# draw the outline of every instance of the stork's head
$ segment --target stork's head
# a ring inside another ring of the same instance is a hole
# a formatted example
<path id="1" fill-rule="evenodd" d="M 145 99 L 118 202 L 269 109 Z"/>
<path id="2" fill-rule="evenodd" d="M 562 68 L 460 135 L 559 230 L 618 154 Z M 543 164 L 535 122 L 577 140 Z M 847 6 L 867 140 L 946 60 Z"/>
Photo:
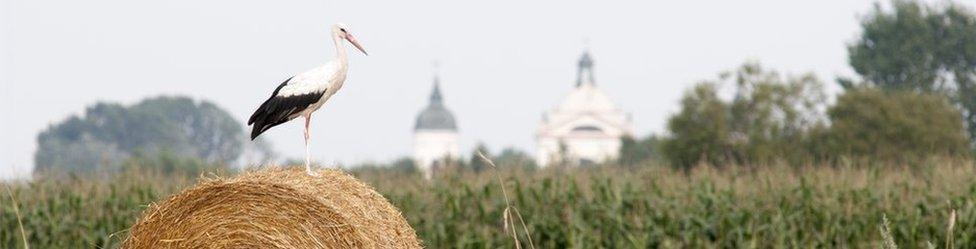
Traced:
<path id="1" fill-rule="evenodd" d="M 366 55 L 368 55 L 364 48 L 360 45 L 356 39 L 351 33 L 349 29 L 345 24 L 341 23 L 336 23 L 338 24 L 333 25 L 332 30 L 333 34 L 339 37 L 348 41 L 353 45 L 359 50 Z"/>

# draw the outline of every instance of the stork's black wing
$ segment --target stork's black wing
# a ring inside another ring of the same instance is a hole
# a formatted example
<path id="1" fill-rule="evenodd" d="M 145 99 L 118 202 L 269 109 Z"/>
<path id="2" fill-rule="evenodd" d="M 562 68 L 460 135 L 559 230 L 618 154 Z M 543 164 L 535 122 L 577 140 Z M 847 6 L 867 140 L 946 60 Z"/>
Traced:
<path id="1" fill-rule="evenodd" d="M 252 125 L 251 139 L 253 140 L 266 130 L 295 118 L 303 111 L 311 105 L 319 101 L 323 96 L 325 91 L 314 92 L 284 96 L 278 96 L 281 89 L 287 85 L 295 77 L 292 77 L 282 83 L 275 89 L 270 98 L 263 103 L 252 115 L 248 121 L 248 125 Z"/>

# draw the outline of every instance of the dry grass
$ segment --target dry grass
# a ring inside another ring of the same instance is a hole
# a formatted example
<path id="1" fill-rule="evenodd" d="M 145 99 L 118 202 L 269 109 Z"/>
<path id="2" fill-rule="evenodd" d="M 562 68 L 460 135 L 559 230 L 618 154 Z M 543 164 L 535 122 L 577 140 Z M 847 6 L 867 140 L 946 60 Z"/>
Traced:
<path id="1" fill-rule="evenodd" d="M 241 174 L 231 179 L 212 178 L 204 180 L 196 186 L 181 192 L 158 204 L 150 206 L 143 217 L 130 228 L 130 237 L 123 243 L 122 248 L 420 248 L 420 243 L 414 231 L 393 205 L 367 185 L 340 171 L 334 170 L 320 170 L 318 177 L 309 176 L 297 169 L 266 169 Z"/>
<path id="2" fill-rule="evenodd" d="M 897 249 L 898 247 L 892 235 L 890 227 L 890 223 L 886 215 L 882 215 L 882 222 L 879 226 L 880 233 L 882 238 L 882 244 L 881 248 L 886 249 Z"/>
<path id="3" fill-rule="evenodd" d="M 530 248 L 535 249 L 535 245 L 532 239 L 532 237 L 524 220 L 518 208 L 513 206 L 509 197 L 508 192 L 505 186 L 505 183 L 498 172 L 498 168 L 491 159 L 487 158 L 481 151 L 478 151 L 478 156 L 490 165 L 501 187 L 506 206 L 503 212 L 503 221 L 506 232 L 510 232 L 514 241 L 516 249 L 521 249 L 521 242 L 519 238 L 512 213 L 514 209 L 515 218 L 517 217 L 530 246 Z"/>
<path id="4" fill-rule="evenodd" d="M 944 248 L 954 248 L 954 229 L 957 216 L 956 211 L 954 208 L 951 212 L 947 228 L 946 241 L 946 247 Z"/>

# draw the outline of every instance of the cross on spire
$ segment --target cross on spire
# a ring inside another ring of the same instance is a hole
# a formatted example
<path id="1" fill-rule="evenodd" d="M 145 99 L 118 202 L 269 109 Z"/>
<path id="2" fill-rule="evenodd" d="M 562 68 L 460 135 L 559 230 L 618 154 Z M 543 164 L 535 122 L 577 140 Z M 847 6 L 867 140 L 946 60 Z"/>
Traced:
<path id="1" fill-rule="evenodd" d="M 442 105 L 443 99 L 442 95 L 440 91 L 439 82 L 439 76 L 440 62 L 437 60 L 432 60 L 431 63 L 434 72 L 433 83 L 433 88 L 430 97 L 430 105 L 434 106 L 435 105 Z"/>

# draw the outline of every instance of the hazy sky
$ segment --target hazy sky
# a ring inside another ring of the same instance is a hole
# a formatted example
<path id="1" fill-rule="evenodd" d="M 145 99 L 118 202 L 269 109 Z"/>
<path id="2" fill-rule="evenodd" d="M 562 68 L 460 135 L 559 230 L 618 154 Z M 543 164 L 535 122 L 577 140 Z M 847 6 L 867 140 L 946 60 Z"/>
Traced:
<path id="1" fill-rule="evenodd" d="M 534 152 L 534 133 L 543 111 L 556 105 L 573 87 L 577 60 L 587 39 L 594 58 L 597 84 L 633 116 L 638 135 L 663 132 L 667 117 L 676 111 L 678 99 L 689 85 L 750 60 L 790 73 L 815 72 L 834 92 L 833 76 L 853 74 L 847 65 L 845 44 L 856 38 L 859 16 L 870 11 L 873 1 L 832 0 L 828 1 L 550 1 L 302 1 L 158 1 L 96 0 L 78 1 L 0 0 L 0 92 L 0 178 L 29 174 L 38 132 L 100 100 L 131 104 L 143 98 L 164 94 L 181 94 L 217 102 L 243 122 L 283 79 L 330 60 L 335 52 L 327 30 L 335 22 L 345 22 L 371 55 L 367 57 L 350 50 L 350 75 L 342 90 L 313 118 L 313 159 L 325 162 L 353 163 L 370 160 L 381 161 L 410 154 L 414 116 L 426 104 L 434 72 L 431 61 L 438 60 L 446 104 L 456 115 L 462 138 L 462 151 L 468 152 L 480 140 L 496 151 L 509 145 Z M 304 153 L 300 121 L 279 126 L 265 134 L 279 152 L 289 157 L 301 157 Z"/>

